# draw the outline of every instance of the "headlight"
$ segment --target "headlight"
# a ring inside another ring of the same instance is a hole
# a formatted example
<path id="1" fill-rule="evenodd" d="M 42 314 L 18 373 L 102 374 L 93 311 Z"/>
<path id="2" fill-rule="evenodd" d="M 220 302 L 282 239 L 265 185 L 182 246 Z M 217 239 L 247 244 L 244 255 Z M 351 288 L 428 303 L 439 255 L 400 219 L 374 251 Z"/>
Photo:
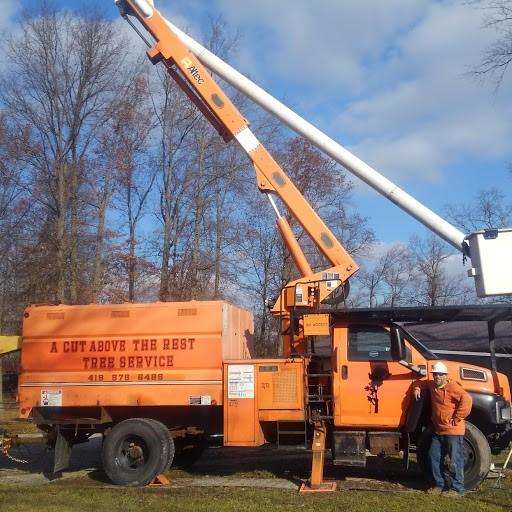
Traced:
<path id="1" fill-rule="evenodd" d="M 498 397 L 496 401 L 495 400 L 495 405 L 496 423 L 500 424 L 510 422 L 511 420 L 511 404 L 507 401 L 502 398 L 504 397 Z"/>
<path id="2" fill-rule="evenodd" d="M 511 408 L 510 404 L 508 404 L 501 408 L 499 412 L 499 416 L 500 420 L 504 422 L 511 421 L 512 417 Z"/>

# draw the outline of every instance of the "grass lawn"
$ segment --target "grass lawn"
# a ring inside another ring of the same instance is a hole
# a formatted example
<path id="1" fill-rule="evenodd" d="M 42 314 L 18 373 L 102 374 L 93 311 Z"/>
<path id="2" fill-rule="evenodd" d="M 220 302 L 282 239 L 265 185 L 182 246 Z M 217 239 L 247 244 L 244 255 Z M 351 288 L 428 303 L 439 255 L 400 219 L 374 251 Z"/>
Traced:
<path id="1" fill-rule="evenodd" d="M 18 419 L 19 413 L 18 408 L 13 404 L 9 404 L 9 407 L 0 407 L 0 432 L 4 430 L 11 434 L 28 433 L 34 433 L 39 431 L 32 422 L 25 420 Z"/>
<path id="2" fill-rule="evenodd" d="M 256 479 L 280 478 L 296 480 L 308 476 L 310 466 L 309 457 L 292 459 L 287 456 L 275 456 L 270 460 L 267 455 L 233 452 L 221 450 L 211 452 L 193 472 L 170 471 L 169 477 L 176 488 L 140 489 L 118 488 L 110 486 L 101 471 L 97 471 L 99 478 L 78 477 L 46 483 L 28 481 L 24 484 L 2 483 L 2 475 L 7 475 L 9 471 L 0 469 L 0 512 L 59 512 L 70 511 L 83 512 L 150 511 L 241 512 L 264 511 L 322 511 L 365 512 L 436 511 L 449 512 L 512 511 L 512 479 L 510 475 L 501 489 L 494 489 L 495 481 L 488 480 L 479 491 L 469 493 L 461 500 L 427 495 L 416 488 L 414 477 L 402 486 L 404 476 L 398 471 L 395 476 L 389 473 L 392 468 L 386 467 L 387 477 L 377 469 L 351 473 L 357 477 L 373 473 L 371 491 L 366 481 L 360 483 L 364 490 L 339 490 L 334 493 L 304 496 L 293 490 L 252 488 L 249 479 L 246 487 L 216 487 L 209 483 L 207 487 L 187 486 L 192 480 L 219 477 L 230 477 Z M 17 410 L 9 410 L 0 415 L 0 423 L 11 432 L 32 432 L 36 429 L 29 423 L 16 421 Z M 78 452 L 78 463 L 87 452 L 87 445 L 83 445 L 83 452 Z M 329 478 L 339 478 L 331 469 L 326 472 Z"/>
<path id="3" fill-rule="evenodd" d="M 407 511 L 454 511 L 474 512 L 485 511 L 510 511 L 512 507 L 512 487 L 509 480 L 505 489 L 493 489 L 490 481 L 482 491 L 468 493 L 464 499 L 433 497 L 418 491 L 396 492 L 340 491 L 335 493 L 310 496 L 301 496 L 293 491 L 280 490 L 232 488 L 205 488 L 193 487 L 186 489 L 126 489 L 75 487 L 56 484 L 34 487 L 7 486 L 0 484 L 0 509 L 4 512 L 36 511 L 40 512 L 89 511 L 166 511 L 199 512 L 204 511 L 233 512 L 272 511 L 290 511 L 305 510 L 309 512 L 322 511 L 364 512 Z"/>

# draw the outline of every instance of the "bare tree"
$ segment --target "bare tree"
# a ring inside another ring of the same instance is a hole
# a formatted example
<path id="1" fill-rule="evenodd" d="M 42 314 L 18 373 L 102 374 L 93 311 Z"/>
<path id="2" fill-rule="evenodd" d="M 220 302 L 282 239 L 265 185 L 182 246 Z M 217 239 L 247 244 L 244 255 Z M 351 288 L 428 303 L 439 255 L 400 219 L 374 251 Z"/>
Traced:
<path id="1" fill-rule="evenodd" d="M 240 204 L 240 197 L 246 194 L 248 188 L 255 188 L 252 182 L 252 178 L 249 163 L 245 154 L 239 150 L 238 146 L 233 143 L 227 146 L 223 145 L 215 155 L 214 161 L 212 190 L 213 194 L 211 212 L 211 226 L 208 230 L 211 234 L 210 244 L 212 248 L 213 258 L 212 277 L 213 281 L 212 298 L 216 299 L 225 297 L 226 293 L 224 282 L 231 283 L 237 278 L 233 271 L 234 264 L 231 250 L 237 248 L 240 239 L 240 235 L 237 229 Z M 255 195 L 259 194 L 254 190 Z"/>
<path id="2" fill-rule="evenodd" d="M 182 210 L 184 197 L 188 186 L 188 180 L 186 174 L 188 156 L 192 148 L 188 137 L 198 117 L 191 103 L 167 74 L 162 74 L 159 79 L 151 94 L 154 115 L 157 122 L 159 141 L 155 162 L 159 170 L 160 211 L 156 214 L 162 225 L 162 232 L 159 299 L 165 301 L 172 299 L 171 291 L 173 287 L 173 266 L 177 259 L 178 243 L 183 227 L 182 219 L 186 216 Z"/>
<path id="3" fill-rule="evenodd" d="M 234 163 L 241 155 L 235 144 L 226 145 L 197 109 L 165 72 L 161 73 L 151 93 L 157 122 L 159 143 L 156 152 L 156 160 L 159 170 L 160 207 L 156 215 L 162 226 L 155 234 L 162 238 L 154 243 L 161 262 L 159 295 L 161 300 L 198 298 L 203 297 L 220 297 L 221 281 L 227 227 L 230 223 L 229 199 L 232 195 L 228 176 L 239 171 Z M 210 21 L 206 45 L 218 54 L 225 55 L 233 50 L 238 36 L 232 34 L 220 17 Z"/>
<path id="4" fill-rule="evenodd" d="M 357 276 L 356 274 L 356 282 L 359 286 L 361 293 L 358 297 L 357 303 L 363 301 L 367 307 L 376 307 L 381 301 L 381 289 L 384 283 L 385 269 L 380 259 L 373 268 L 361 270 Z"/>
<path id="5" fill-rule="evenodd" d="M 394 244 L 373 262 L 366 262 L 356 279 L 357 288 L 359 292 L 359 301 L 363 298 L 368 307 L 374 307 L 385 304 L 392 307 L 405 303 L 410 294 L 410 287 L 415 271 L 415 265 L 413 257 L 409 249 L 401 244 Z"/>
<path id="6" fill-rule="evenodd" d="M 414 258 L 409 249 L 401 244 L 396 244 L 391 247 L 387 253 L 386 262 L 384 266 L 384 275 L 383 280 L 386 286 L 384 294 L 384 304 L 392 307 L 404 304 L 408 299 L 408 295 L 412 286 L 414 286 L 415 275 Z"/>
<path id="7" fill-rule="evenodd" d="M 495 81 L 497 89 L 500 86 L 512 60 L 512 0 L 470 0 L 466 3 L 476 6 L 482 10 L 484 14 L 484 27 L 490 29 L 494 29 L 497 35 L 496 40 L 487 49 L 480 63 L 472 72 L 476 77 L 484 77 L 489 76 Z"/>
<path id="8" fill-rule="evenodd" d="M 275 302 L 284 283 L 279 271 L 282 266 L 282 253 L 283 249 L 280 236 L 275 227 L 273 215 L 268 209 L 265 198 L 259 195 L 255 195 L 246 199 L 244 218 L 240 223 L 238 231 L 238 261 L 239 277 L 238 282 L 242 292 L 248 295 L 248 303 L 254 306 L 256 313 L 255 338 L 255 347 L 258 355 L 277 355 L 277 328 L 268 308 Z"/>
<path id="9" fill-rule="evenodd" d="M 145 208 L 156 178 L 156 169 L 151 166 L 147 156 L 148 146 L 148 138 L 153 125 L 148 102 L 147 80 L 145 76 L 140 75 L 135 77 L 133 81 L 123 93 L 123 97 L 113 115 L 117 119 L 115 123 L 116 131 L 115 135 L 118 149 L 117 164 L 118 168 L 116 190 L 117 201 L 116 206 L 124 217 L 123 225 L 126 226 L 126 251 L 123 258 L 126 267 L 128 287 L 127 300 L 131 302 L 135 301 L 138 256 L 137 251 L 138 246 L 137 231 L 140 222 L 146 212 Z"/>
<path id="10" fill-rule="evenodd" d="M 11 333 L 16 331 L 12 328 L 17 325 L 19 320 L 16 316 L 20 309 L 17 294 L 19 286 L 16 269 L 19 263 L 20 254 L 19 247 L 21 242 L 26 234 L 25 226 L 34 210 L 27 192 L 27 186 L 21 165 L 21 152 L 25 146 L 26 140 L 19 140 L 12 136 L 9 125 L 4 115 L 0 114 L 0 251 L 2 255 L 0 262 L 0 333 Z"/>
<path id="11" fill-rule="evenodd" d="M 457 303 L 465 303 L 470 293 L 469 287 L 465 286 L 459 275 L 450 274 L 446 265 L 452 254 L 445 243 L 433 235 L 429 235 L 424 240 L 417 236 L 411 238 L 410 249 L 414 257 L 416 276 L 411 296 L 411 301 L 425 306 L 442 306 Z"/>
<path id="12" fill-rule="evenodd" d="M 509 227 L 512 220 L 512 203 L 508 203 L 504 194 L 498 188 L 492 188 L 487 190 L 483 190 L 477 193 L 474 203 L 446 207 L 447 213 L 452 222 L 465 232 L 468 233 L 483 229 L 493 229 Z"/>
<path id="13" fill-rule="evenodd" d="M 59 12 L 43 3 L 39 11 L 26 14 L 21 23 L 20 30 L 10 37 L 6 54 L 7 70 L 0 79 L 0 98 L 19 134 L 28 131 L 31 150 L 25 159 L 34 174 L 32 193 L 48 211 L 55 249 L 56 281 L 54 295 L 59 300 L 77 302 L 79 283 L 79 257 L 81 233 L 85 216 L 80 198 L 88 151 L 93 143 L 95 134 L 108 115 L 108 106 L 116 97 L 118 78 L 125 59 L 125 42 L 120 39 L 112 24 L 94 15 L 86 17 Z"/>

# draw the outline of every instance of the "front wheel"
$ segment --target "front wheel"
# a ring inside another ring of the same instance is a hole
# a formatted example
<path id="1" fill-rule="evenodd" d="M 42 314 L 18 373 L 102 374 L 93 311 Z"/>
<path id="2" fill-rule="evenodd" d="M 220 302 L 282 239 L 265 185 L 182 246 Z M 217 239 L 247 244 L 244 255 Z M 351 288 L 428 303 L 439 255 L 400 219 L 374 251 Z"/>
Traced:
<path id="1" fill-rule="evenodd" d="M 466 431 L 464 437 L 464 485 L 467 490 L 476 488 L 486 477 L 491 465 L 491 453 L 489 445 L 484 435 L 477 427 L 466 421 Z M 432 432 L 427 429 L 421 435 L 418 441 L 417 448 L 417 462 L 423 472 L 430 477 L 431 475 L 428 453 L 430 447 L 432 436 Z"/>

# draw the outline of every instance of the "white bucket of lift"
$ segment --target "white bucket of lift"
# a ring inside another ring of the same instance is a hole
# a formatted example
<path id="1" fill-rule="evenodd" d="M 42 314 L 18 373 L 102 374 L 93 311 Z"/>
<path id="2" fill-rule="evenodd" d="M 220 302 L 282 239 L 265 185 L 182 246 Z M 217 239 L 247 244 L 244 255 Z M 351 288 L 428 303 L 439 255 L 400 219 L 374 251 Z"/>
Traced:
<path id="1" fill-rule="evenodd" d="M 512 229 L 501 229 L 497 230 L 484 230 L 473 233 L 467 237 L 470 249 L 470 255 L 472 264 L 472 268 L 468 271 L 468 275 L 475 278 L 475 284 L 478 297 L 484 297 L 500 295 L 510 295 L 512 292 Z"/>

